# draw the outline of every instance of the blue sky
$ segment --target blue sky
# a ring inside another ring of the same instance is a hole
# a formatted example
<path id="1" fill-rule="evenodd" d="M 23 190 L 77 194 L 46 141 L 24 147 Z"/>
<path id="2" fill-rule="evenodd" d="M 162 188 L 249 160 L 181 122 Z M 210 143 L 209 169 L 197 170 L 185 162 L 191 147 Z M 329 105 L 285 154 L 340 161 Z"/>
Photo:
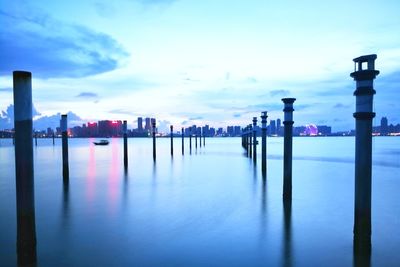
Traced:
<path id="1" fill-rule="evenodd" d="M 0 110 L 6 111 L 12 100 L 12 71 L 18 69 L 33 71 L 33 100 L 38 116 L 50 117 L 55 114 L 71 111 L 85 120 L 114 119 L 127 119 L 132 126 L 138 116 L 155 116 L 163 126 L 170 123 L 175 125 L 208 124 L 219 126 L 248 124 L 253 116 L 259 116 L 261 111 L 268 110 L 270 119 L 283 118 L 281 97 L 295 97 L 295 126 L 311 123 L 332 125 L 335 131 L 354 128 L 354 95 L 355 82 L 348 76 L 353 70 L 352 59 L 361 55 L 375 53 L 379 56 L 375 67 L 381 71 L 375 82 L 376 95 L 375 99 L 376 125 L 384 115 L 393 123 L 400 123 L 400 113 L 398 91 L 400 84 L 400 1 L 250 1 L 128 0 L 115 1 L 89 0 L 51 1 L 0 0 Z"/>

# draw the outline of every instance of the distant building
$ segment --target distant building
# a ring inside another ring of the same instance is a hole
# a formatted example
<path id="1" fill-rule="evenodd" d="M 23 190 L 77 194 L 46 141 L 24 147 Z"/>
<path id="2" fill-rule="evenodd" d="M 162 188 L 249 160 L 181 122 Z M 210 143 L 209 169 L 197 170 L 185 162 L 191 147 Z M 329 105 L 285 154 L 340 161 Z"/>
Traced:
<path id="1" fill-rule="evenodd" d="M 145 118 L 145 130 L 147 131 L 151 131 L 151 126 L 152 128 L 151 123 L 151 122 L 150 118 Z"/>
<path id="2" fill-rule="evenodd" d="M 381 119 L 380 130 L 380 135 L 388 135 L 389 131 L 388 123 L 388 119 L 386 117 L 382 117 Z"/>
<path id="3" fill-rule="evenodd" d="M 219 136 L 222 136 L 223 134 L 223 128 L 218 128 L 217 133 L 215 133 Z"/>
<path id="4" fill-rule="evenodd" d="M 271 135 L 275 135 L 277 134 L 276 129 L 276 124 L 275 120 L 271 120 L 270 122 L 270 126 L 269 128 L 270 132 L 268 133 Z"/>
<path id="5" fill-rule="evenodd" d="M 278 118 L 276 124 L 277 124 L 276 127 L 276 134 L 279 136 L 283 135 L 282 127 L 281 126 L 281 119 Z"/>
<path id="6" fill-rule="evenodd" d="M 142 117 L 138 117 L 137 124 L 138 122 L 138 128 L 137 128 L 139 133 L 142 133 L 143 131 L 143 119 Z"/>
<path id="7" fill-rule="evenodd" d="M 234 127 L 232 126 L 227 126 L 227 131 L 226 131 L 228 136 L 234 136 Z"/>
<path id="8" fill-rule="evenodd" d="M 234 136 L 240 136 L 241 134 L 241 127 L 239 126 L 234 126 Z"/>
<path id="9" fill-rule="evenodd" d="M 90 137 L 94 137 L 98 136 L 98 124 L 95 122 L 88 122 L 87 126 L 88 136 Z"/>
<path id="10" fill-rule="evenodd" d="M 317 125 L 318 133 L 318 135 L 330 135 L 332 134 L 332 130 L 330 126 L 322 125 Z"/>

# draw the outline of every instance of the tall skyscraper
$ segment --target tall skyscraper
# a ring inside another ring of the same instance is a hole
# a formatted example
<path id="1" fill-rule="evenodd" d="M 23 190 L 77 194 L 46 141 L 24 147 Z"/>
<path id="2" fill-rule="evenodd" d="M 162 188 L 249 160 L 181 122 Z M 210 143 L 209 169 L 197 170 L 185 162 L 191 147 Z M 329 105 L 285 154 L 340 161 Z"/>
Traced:
<path id="1" fill-rule="evenodd" d="M 138 132 L 141 132 L 139 133 L 143 132 L 143 121 L 142 117 L 138 117 L 137 124 L 138 122 Z"/>
<path id="2" fill-rule="evenodd" d="M 151 122 L 150 118 L 145 118 L 145 130 L 150 131 L 151 129 Z"/>
<path id="3" fill-rule="evenodd" d="M 382 117 L 380 127 L 380 135 L 387 135 L 388 133 L 388 119 L 386 117 Z"/>
<path id="4" fill-rule="evenodd" d="M 278 118 L 276 122 L 277 122 L 276 129 L 276 133 L 278 136 L 282 135 L 281 130 L 281 120 Z"/>
<path id="5" fill-rule="evenodd" d="M 270 129 L 269 127 L 270 131 L 270 135 L 275 135 L 277 134 L 276 129 L 276 124 L 275 120 L 271 120 L 270 123 Z"/>

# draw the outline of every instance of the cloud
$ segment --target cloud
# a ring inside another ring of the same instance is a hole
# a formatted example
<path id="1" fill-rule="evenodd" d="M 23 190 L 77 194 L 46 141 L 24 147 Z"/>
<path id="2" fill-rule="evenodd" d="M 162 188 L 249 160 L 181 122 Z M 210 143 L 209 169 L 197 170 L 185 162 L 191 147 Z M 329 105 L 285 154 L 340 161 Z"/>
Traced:
<path id="1" fill-rule="evenodd" d="M 45 130 L 49 127 L 53 129 L 55 129 L 60 126 L 61 113 L 59 113 L 49 116 L 44 116 L 37 119 L 33 121 L 33 128 L 36 130 Z M 68 127 L 70 128 L 80 125 L 85 122 L 76 114 L 71 111 L 67 113 Z"/>
<path id="2" fill-rule="evenodd" d="M 197 120 L 201 120 L 204 118 L 202 116 L 198 116 L 196 117 L 192 117 L 187 120 L 191 120 L 189 121 Z"/>
<path id="3" fill-rule="evenodd" d="M 10 87 L 6 87 L 8 88 L 0 88 L 0 92 L 11 92 L 14 90 Z"/>
<path id="4" fill-rule="evenodd" d="M 280 96 L 286 96 L 290 94 L 290 91 L 288 90 L 284 90 L 280 89 L 278 90 L 274 90 L 270 91 L 270 95 L 271 97 Z"/>
<path id="5" fill-rule="evenodd" d="M 0 129 L 10 129 L 14 128 L 14 107 L 11 103 L 6 109 L 6 110 L 1 111 L 0 120 Z M 34 118 L 41 115 L 41 114 L 33 105 L 32 110 L 32 114 L 33 118 Z"/>
<path id="6" fill-rule="evenodd" d="M 95 93 L 89 92 L 81 92 L 80 94 L 75 97 L 84 98 L 96 98 L 99 96 Z"/>
<path id="7" fill-rule="evenodd" d="M 346 105 L 342 103 L 338 103 L 336 104 L 332 107 L 336 109 L 345 108 L 349 108 L 353 105 L 347 104 Z"/>
<path id="8" fill-rule="evenodd" d="M 114 110 L 110 110 L 109 113 L 114 114 L 130 115 L 133 115 L 133 112 L 123 109 L 112 109 Z"/>
<path id="9" fill-rule="evenodd" d="M 0 66 L 0 75 L 10 75 L 13 70 L 27 70 L 32 72 L 34 77 L 50 78 L 51 77 L 83 77 L 111 71 L 117 68 L 120 61 L 129 55 L 112 37 L 103 33 L 96 32 L 83 26 L 67 24 L 54 19 L 48 15 L 35 13 L 32 9 L 29 14 L 13 14 L 0 10 L 0 18 L 2 22 L 2 26 L 0 30 L 0 58 L 2 58 L 2 63 Z"/>
<path id="10" fill-rule="evenodd" d="M 242 114 L 238 113 L 234 113 L 236 114 L 233 114 L 233 117 L 237 118 L 241 117 Z"/>

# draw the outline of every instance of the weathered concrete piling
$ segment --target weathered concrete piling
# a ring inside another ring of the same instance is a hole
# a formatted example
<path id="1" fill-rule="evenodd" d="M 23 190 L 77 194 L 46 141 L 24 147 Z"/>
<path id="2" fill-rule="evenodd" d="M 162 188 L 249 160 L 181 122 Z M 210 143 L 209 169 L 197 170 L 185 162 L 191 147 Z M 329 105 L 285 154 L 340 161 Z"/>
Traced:
<path id="1" fill-rule="evenodd" d="M 376 92 L 373 87 L 373 81 L 379 73 L 375 68 L 375 60 L 378 57 L 375 54 L 362 56 L 354 59 L 355 69 L 350 75 L 356 82 L 356 89 L 354 92 L 356 99 L 356 111 L 353 115 L 356 121 L 355 156 L 355 199 L 354 222 L 354 247 L 355 251 L 359 250 L 363 251 L 370 250 L 371 244 L 371 182 L 372 160 L 372 120 L 375 116 L 373 109 L 373 96 Z M 365 68 L 362 66 L 366 64 Z"/>
<path id="2" fill-rule="evenodd" d="M 15 134 L 15 159 L 16 181 L 16 196 L 17 218 L 17 245 L 18 265 L 30 265 L 36 262 L 36 242 L 35 219 L 34 194 L 34 178 L 33 159 L 32 116 L 32 85 L 31 81 L 32 77 L 30 72 L 20 71 L 13 71 L 13 78 L 14 115 Z"/>
<path id="3" fill-rule="evenodd" d="M 152 123 L 152 129 L 153 145 L 153 160 L 156 161 L 156 123 L 154 120 Z"/>
<path id="4" fill-rule="evenodd" d="M 257 117 L 253 117 L 253 134 L 252 132 L 253 136 L 253 160 L 255 164 L 257 160 L 257 126 L 256 128 L 257 124 Z"/>
<path id="5" fill-rule="evenodd" d="M 184 128 L 182 127 L 181 131 L 182 145 L 182 150 L 181 148 L 182 152 L 182 155 L 184 155 Z"/>
<path id="6" fill-rule="evenodd" d="M 293 132 L 293 113 L 294 109 L 293 108 L 293 104 L 296 99 L 294 98 L 283 98 L 282 100 L 284 103 L 284 123 L 283 121 L 284 127 L 284 164 L 283 169 L 284 167 L 283 174 L 283 200 L 292 200 L 292 154 Z"/>
<path id="7" fill-rule="evenodd" d="M 267 135 L 267 111 L 265 111 L 261 113 L 261 132 L 262 144 L 261 151 L 261 166 L 263 177 L 265 177 L 266 173 L 266 164 L 267 160 L 266 156 L 267 146 L 267 139 L 266 141 Z"/>
<path id="8" fill-rule="evenodd" d="M 173 156 L 173 125 L 170 125 L 170 132 L 171 146 L 171 156 Z"/>
<path id="9" fill-rule="evenodd" d="M 124 152 L 124 168 L 127 169 L 128 165 L 128 148 L 127 131 L 127 122 L 125 119 L 123 122 L 123 136 Z"/>
<path id="10" fill-rule="evenodd" d="M 63 171 L 63 177 L 64 181 L 68 181 L 69 179 L 69 171 L 68 152 L 68 134 L 67 119 L 67 115 L 65 114 L 61 116 L 60 126 L 62 134 L 62 151 Z"/>

